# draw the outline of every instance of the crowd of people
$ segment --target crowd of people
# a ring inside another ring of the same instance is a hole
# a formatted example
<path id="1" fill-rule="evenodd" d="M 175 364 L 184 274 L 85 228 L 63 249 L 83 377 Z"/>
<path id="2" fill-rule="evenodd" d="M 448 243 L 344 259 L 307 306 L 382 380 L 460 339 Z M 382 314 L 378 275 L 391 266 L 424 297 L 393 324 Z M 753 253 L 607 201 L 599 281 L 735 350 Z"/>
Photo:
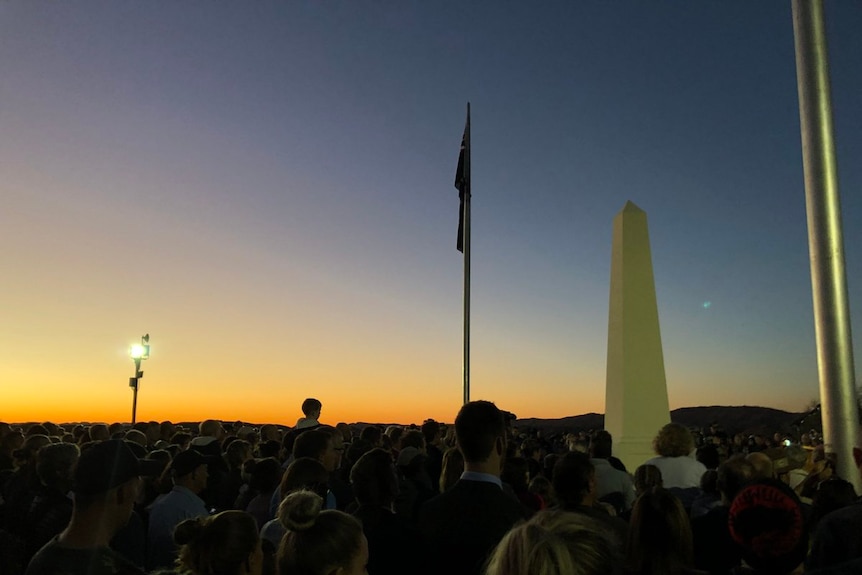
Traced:
<path id="1" fill-rule="evenodd" d="M 613 437 L 603 430 L 546 436 L 540 431 L 517 429 L 512 415 L 486 400 L 466 403 L 449 426 L 430 420 L 410 426 L 321 425 L 321 403 L 311 397 L 302 404 L 303 415 L 294 427 L 203 421 L 193 429 L 164 422 L 58 425 L 51 423 L 14 426 L 0 422 L 0 575 L 139 575 L 143 574 L 236 575 L 380 575 L 410 573 L 492 575 L 636 575 L 862 573 L 862 509 L 851 482 L 838 477 L 813 432 L 802 437 L 727 435 L 717 425 L 698 431 L 673 422 L 656 431 L 655 457 L 630 470 L 613 453 Z"/>

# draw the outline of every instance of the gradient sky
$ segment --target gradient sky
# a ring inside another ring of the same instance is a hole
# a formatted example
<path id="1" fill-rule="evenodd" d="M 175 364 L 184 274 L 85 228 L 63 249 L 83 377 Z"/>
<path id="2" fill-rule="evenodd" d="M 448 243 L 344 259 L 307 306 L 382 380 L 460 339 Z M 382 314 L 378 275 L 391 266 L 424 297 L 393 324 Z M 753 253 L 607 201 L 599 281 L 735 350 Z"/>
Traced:
<path id="1" fill-rule="evenodd" d="M 237 419 L 294 424 L 303 397 L 323 400 L 323 422 L 452 420 L 461 402 L 462 258 L 455 248 L 458 201 L 453 183 L 467 100 L 472 104 L 472 398 L 490 399 L 521 417 L 552 418 L 603 410 L 612 219 L 629 199 L 648 213 L 670 405 L 760 405 L 800 411 L 818 392 L 791 11 L 789 2 L 395 2 L 25 1 L 0 2 L 0 270 L 0 420 L 130 420 L 131 405 L 129 345 L 149 332 L 153 351 L 140 386 L 138 419 Z M 862 34 L 862 3 L 826 2 L 834 114 L 852 322 L 862 330 Z"/>

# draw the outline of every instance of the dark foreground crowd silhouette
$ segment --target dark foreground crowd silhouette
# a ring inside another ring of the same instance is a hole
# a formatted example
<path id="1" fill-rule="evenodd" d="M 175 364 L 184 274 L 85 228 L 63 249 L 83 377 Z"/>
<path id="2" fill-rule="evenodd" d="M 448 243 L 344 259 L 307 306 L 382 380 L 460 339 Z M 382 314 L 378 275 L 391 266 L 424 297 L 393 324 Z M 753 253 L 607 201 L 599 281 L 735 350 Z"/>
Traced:
<path id="1" fill-rule="evenodd" d="M 862 507 L 850 482 L 840 478 L 812 435 L 795 438 L 728 436 L 718 426 L 696 431 L 672 422 L 656 432 L 653 458 L 631 471 L 612 455 L 612 437 L 604 430 L 546 437 L 540 431 L 515 429 L 513 416 L 487 401 L 472 401 L 461 408 L 452 427 L 429 420 L 420 426 L 320 425 L 321 402 L 310 398 L 302 404 L 303 416 L 293 428 L 204 421 L 192 430 L 169 423 L 62 425 L 47 423 L 16 427 L 0 422 L 0 575 L 139 575 L 143 573 L 210 575 L 345 575 L 372 574 L 580 575 L 862 573 Z"/>

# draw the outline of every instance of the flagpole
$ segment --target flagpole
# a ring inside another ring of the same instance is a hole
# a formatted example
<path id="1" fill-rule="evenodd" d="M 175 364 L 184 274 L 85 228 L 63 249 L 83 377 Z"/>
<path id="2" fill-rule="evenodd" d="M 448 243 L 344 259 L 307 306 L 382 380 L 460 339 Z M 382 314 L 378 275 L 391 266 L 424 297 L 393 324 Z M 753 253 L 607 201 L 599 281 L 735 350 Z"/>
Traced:
<path id="1" fill-rule="evenodd" d="M 464 138 L 465 142 L 464 159 L 464 168 L 465 184 L 462 219 L 463 223 L 464 286 L 464 313 L 463 324 L 464 328 L 463 339 L 463 401 L 466 405 L 470 400 L 470 298 L 471 244 L 471 214 L 470 208 L 471 200 L 470 144 L 470 105 L 468 101 L 467 106 L 467 117 Z"/>
<path id="2" fill-rule="evenodd" d="M 843 478 L 851 482 L 858 491 L 862 485 L 854 464 L 853 450 L 859 429 L 858 406 L 854 391 L 855 377 L 836 160 L 833 132 L 827 46 L 822 0 L 793 0 L 792 4 L 808 229 L 811 274 L 824 441 L 826 455 L 837 458 L 837 473 Z"/>

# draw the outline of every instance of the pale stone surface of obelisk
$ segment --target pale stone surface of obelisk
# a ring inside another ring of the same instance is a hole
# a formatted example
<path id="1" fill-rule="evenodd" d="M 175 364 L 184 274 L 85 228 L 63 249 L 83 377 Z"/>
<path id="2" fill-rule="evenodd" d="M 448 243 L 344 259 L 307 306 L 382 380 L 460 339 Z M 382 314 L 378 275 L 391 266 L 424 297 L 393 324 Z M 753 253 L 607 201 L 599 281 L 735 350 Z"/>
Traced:
<path id="1" fill-rule="evenodd" d="M 605 428 L 613 436 L 613 454 L 622 460 L 631 473 L 646 460 L 654 456 L 652 441 L 660 428 L 670 422 L 669 408 L 657 303 L 646 213 L 629 200 L 624 207 L 614 218 L 610 291 L 606 387 Z"/>

